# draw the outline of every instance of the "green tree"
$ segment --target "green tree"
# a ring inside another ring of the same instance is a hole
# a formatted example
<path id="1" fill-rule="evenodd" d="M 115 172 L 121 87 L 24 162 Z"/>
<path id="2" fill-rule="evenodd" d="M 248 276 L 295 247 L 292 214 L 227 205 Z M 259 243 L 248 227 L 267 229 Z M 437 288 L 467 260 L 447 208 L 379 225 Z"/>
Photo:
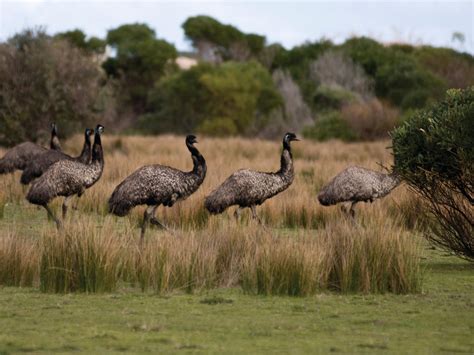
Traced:
<path id="1" fill-rule="evenodd" d="M 432 232 L 426 235 L 428 239 L 440 246 L 451 250 L 461 256 L 474 260 L 474 98 L 474 86 L 465 90 L 454 89 L 448 90 L 445 100 L 429 109 L 416 112 L 392 133 L 395 169 L 414 191 L 424 198 L 427 204 L 427 212 L 437 218 Z"/>
<path id="2" fill-rule="evenodd" d="M 266 37 L 255 34 L 245 34 L 235 27 L 227 24 L 223 24 L 211 17 L 202 15 L 188 18 L 182 25 L 186 37 L 190 40 L 192 44 L 198 51 L 202 59 L 211 62 L 219 62 L 223 60 L 231 60 L 244 61 L 250 58 L 256 58 L 265 46 Z"/>
<path id="3" fill-rule="evenodd" d="M 150 112 L 142 117 L 142 127 L 148 131 L 157 132 L 168 131 L 182 133 L 197 131 L 213 135 L 251 134 L 267 124 L 272 110 L 281 107 L 282 101 L 274 86 L 271 76 L 259 63 L 253 61 L 245 63 L 228 62 L 216 67 L 205 63 L 196 66 L 187 71 L 177 73 L 162 80 L 150 94 L 149 101 Z"/>
<path id="4" fill-rule="evenodd" d="M 103 65 L 108 75 L 119 80 L 122 96 L 123 110 L 127 111 L 127 107 L 131 107 L 133 112 L 137 115 L 143 113 L 145 109 L 148 92 L 161 77 L 166 73 L 167 69 L 174 66 L 174 60 L 177 56 L 177 51 L 173 45 L 164 40 L 156 38 L 155 31 L 146 25 L 146 24 L 126 24 L 109 31 L 107 35 L 107 42 L 115 52 L 115 55 L 107 60 Z"/>
<path id="5" fill-rule="evenodd" d="M 68 31 L 55 34 L 55 38 L 64 39 L 70 42 L 74 46 L 78 48 L 82 49 L 88 53 L 95 54 L 102 54 L 105 52 L 106 42 L 99 38 L 95 37 L 91 37 L 88 39 L 86 39 L 86 34 L 79 29 L 77 29 Z"/>

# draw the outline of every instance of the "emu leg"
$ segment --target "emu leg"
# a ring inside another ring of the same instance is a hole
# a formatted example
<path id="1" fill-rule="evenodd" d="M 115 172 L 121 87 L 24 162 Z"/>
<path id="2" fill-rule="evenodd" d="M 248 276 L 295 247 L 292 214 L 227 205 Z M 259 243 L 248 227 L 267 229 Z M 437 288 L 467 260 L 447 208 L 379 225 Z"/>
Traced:
<path id="1" fill-rule="evenodd" d="M 256 205 L 253 205 L 249 208 L 251 208 L 252 214 L 252 218 L 256 219 L 260 225 L 264 225 L 263 224 L 261 220 L 258 216 L 256 212 Z"/>
<path id="2" fill-rule="evenodd" d="M 349 213 L 353 220 L 355 219 L 355 212 L 354 208 L 357 203 L 358 203 L 357 201 L 353 201 L 351 204 L 351 206 L 349 210 Z"/>
<path id="3" fill-rule="evenodd" d="M 238 221 L 240 217 L 242 209 L 243 208 L 239 206 L 235 211 L 234 214 L 234 218 L 235 216 L 236 221 Z"/>
<path id="4" fill-rule="evenodd" d="M 155 215 L 156 211 L 156 210 L 158 206 L 153 206 L 151 213 L 150 223 L 155 226 L 157 226 L 165 230 L 168 230 L 168 228 L 157 219 Z"/>
<path id="5" fill-rule="evenodd" d="M 79 200 L 83 193 L 83 192 L 84 191 L 80 192 L 77 194 L 77 198 L 74 202 L 72 207 L 74 210 L 78 210 L 78 208 Z"/>
<path id="6" fill-rule="evenodd" d="M 152 214 L 152 209 L 156 206 L 149 206 L 145 211 L 142 225 L 141 229 L 140 244 L 143 242 L 147 226 L 149 222 L 151 214 Z"/>
<path id="7" fill-rule="evenodd" d="M 66 196 L 63 202 L 62 209 L 62 219 L 65 220 L 68 208 L 68 203 L 70 199 L 73 196 Z"/>
<path id="8" fill-rule="evenodd" d="M 58 230 L 62 230 L 63 228 L 63 226 L 61 222 L 54 214 L 50 208 L 47 204 L 43 205 L 43 206 L 46 210 L 48 214 L 55 222 Z"/>

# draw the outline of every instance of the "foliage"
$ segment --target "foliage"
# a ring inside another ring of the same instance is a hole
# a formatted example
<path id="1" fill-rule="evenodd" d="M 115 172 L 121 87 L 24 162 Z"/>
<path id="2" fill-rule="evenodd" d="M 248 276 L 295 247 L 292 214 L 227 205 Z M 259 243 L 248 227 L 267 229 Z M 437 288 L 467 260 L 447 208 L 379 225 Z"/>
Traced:
<path id="1" fill-rule="evenodd" d="M 28 140 L 35 141 L 43 136 L 49 136 L 50 122 L 56 122 L 60 128 L 60 136 L 66 136 L 96 120 L 99 108 L 98 101 L 103 89 L 101 85 L 102 72 L 96 63 L 79 49 L 71 47 L 67 42 L 51 38 L 41 29 L 23 31 L 9 39 L 7 43 L 0 44 L 0 75 L 1 79 L 0 94 L 0 143 L 9 145 Z"/>
<path id="2" fill-rule="evenodd" d="M 427 235 L 429 240 L 464 257 L 474 260 L 474 122 L 474 86 L 464 90 L 454 89 L 448 91 L 445 100 L 429 109 L 417 112 L 393 132 L 393 145 L 396 170 L 411 187 L 416 192 L 426 200 L 428 210 L 439 220 L 439 227 L 434 229 L 432 234 Z"/>
<path id="3" fill-rule="evenodd" d="M 408 52 L 406 47 L 395 46 L 391 47 L 385 47 L 374 40 L 364 37 L 348 39 L 341 47 L 352 59 L 355 62 L 360 64 L 368 75 L 374 79 L 375 83 L 375 92 L 378 97 L 388 99 L 391 103 L 404 109 L 423 107 L 432 99 L 439 98 L 445 86 L 444 82 L 435 75 L 422 67 Z"/>
<path id="4" fill-rule="evenodd" d="M 70 42 L 72 45 L 84 50 L 86 53 L 99 54 L 103 54 L 105 51 L 106 44 L 104 40 L 96 37 L 91 37 L 86 41 L 86 34 L 79 29 L 74 29 L 76 30 L 72 30 L 58 33 L 54 36 L 59 39 L 64 39 Z"/>
<path id="5" fill-rule="evenodd" d="M 155 31 L 145 24 L 136 23 L 124 25 L 108 31 L 107 38 L 107 43 L 116 52 L 115 56 L 107 59 L 103 66 L 109 76 L 115 78 L 119 79 L 122 96 L 122 101 L 125 107 L 130 106 L 136 114 L 144 113 L 148 91 L 153 87 L 154 83 L 164 75 L 169 67 L 173 65 L 177 52 L 174 46 L 166 41 L 156 38 Z"/>
<path id="6" fill-rule="evenodd" d="M 255 34 L 245 34 L 235 27 L 231 25 L 223 24 L 211 17 L 201 15 L 188 18 L 182 25 L 185 35 L 199 52 L 202 59 L 212 62 L 219 62 L 223 60 L 248 60 L 257 56 L 263 49 L 265 45 L 265 37 Z"/>
<path id="7" fill-rule="evenodd" d="M 474 57 L 466 53 L 460 53 L 448 48 L 439 48 L 428 46 L 422 46 L 413 50 L 413 55 L 420 64 L 442 79 L 446 82 L 447 87 L 452 88 L 459 88 L 463 89 L 468 87 L 474 83 Z"/>
<path id="8" fill-rule="evenodd" d="M 398 124 L 399 118 L 399 111 L 385 102 L 380 101 L 376 98 L 373 98 L 367 101 L 355 102 L 343 106 L 341 111 L 342 119 L 347 123 L 351 130 L 357 137 L 360 140 L 371 140 L 387 138 L 389 132 Z"/>
<path id="9" fill-rule="evenodd" d="M 343 90 L 350 92 L 359 99 L 369 99 L 373 97 L 373 80 L 367 76 L 363 68 L 342 52 L 338 51 L 328 50 L 322 54 L 319 58 L 310 64 L 310 73 L 313 80 L 320 86 Z"/>
<path id="10" fill-rule="evenodd" d="M 313 96 L 317 87 L 317 83 L 315 83 L 310 74 L 310 64 L 326 51 L 334 47 L 332 42 L 323 38 L 321 41 L 312 42 L 308 42 L 300 46 L 297 46 L 289 50 L 278 50 L 272 63 L 272 70 L 280 68 L 289 71 L 292 77 L 300 87 L 304 98 L 307 104 L 312 105 L 313 101 Z"/>
<path id="11" fill-rule="evenodd" d="M 344 141 L 352 141 L 357 139 L 357 137 L 351 129 L 347 122 L 343 118 L 340 112 L 336 111 L 329 111 L 317 117 L 316 121 L 314 126 L 305 128 L 303 131 L 303 135 L 307 138 L 320 141 L 325 141 L 331 139 L 340 139 Z"/>
<path id="12" fill-rule="evenodd" d="M 177 73 L 162 80 L 150 94 L 149 105 L 150 113 L 142 117 L 141 126 L 149 132 L 177 132 L 182 133 L 197 130 L 204 133 L 214 135 L 237 134 L 246 134 L 263 127 L 267 122 L 268 116 L 273 109 L 281 106 L 281 99 L 274 87 L 272 79 L 266 70 L 256 62 L 241 63 L 229 62 L 216 67 L 205 64 L 201 64 L 183 72 Z"/>

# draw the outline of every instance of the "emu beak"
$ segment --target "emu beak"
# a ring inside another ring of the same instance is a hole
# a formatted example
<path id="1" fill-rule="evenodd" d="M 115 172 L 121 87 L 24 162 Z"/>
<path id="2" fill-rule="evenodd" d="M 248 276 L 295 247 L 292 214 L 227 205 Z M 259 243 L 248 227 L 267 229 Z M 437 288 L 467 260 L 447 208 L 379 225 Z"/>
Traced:
<path id="1" fill-rule="evenodd" d="M 300 141 L 300 139 L 296 138 L 294 138 L 293 141 Z"/>

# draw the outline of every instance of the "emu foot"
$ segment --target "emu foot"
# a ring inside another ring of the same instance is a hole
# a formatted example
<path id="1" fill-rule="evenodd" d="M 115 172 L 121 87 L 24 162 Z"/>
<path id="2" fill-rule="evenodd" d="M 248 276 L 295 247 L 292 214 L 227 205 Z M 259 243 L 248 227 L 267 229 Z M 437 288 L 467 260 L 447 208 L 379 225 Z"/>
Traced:
<path id="1" fill-rule="evenodd" d="M 167 230 L 169 229 L 155 218 L 154 217 L 150 219 L 150 224 L 153 226 L 155 226 L 165 230 Z"/>

